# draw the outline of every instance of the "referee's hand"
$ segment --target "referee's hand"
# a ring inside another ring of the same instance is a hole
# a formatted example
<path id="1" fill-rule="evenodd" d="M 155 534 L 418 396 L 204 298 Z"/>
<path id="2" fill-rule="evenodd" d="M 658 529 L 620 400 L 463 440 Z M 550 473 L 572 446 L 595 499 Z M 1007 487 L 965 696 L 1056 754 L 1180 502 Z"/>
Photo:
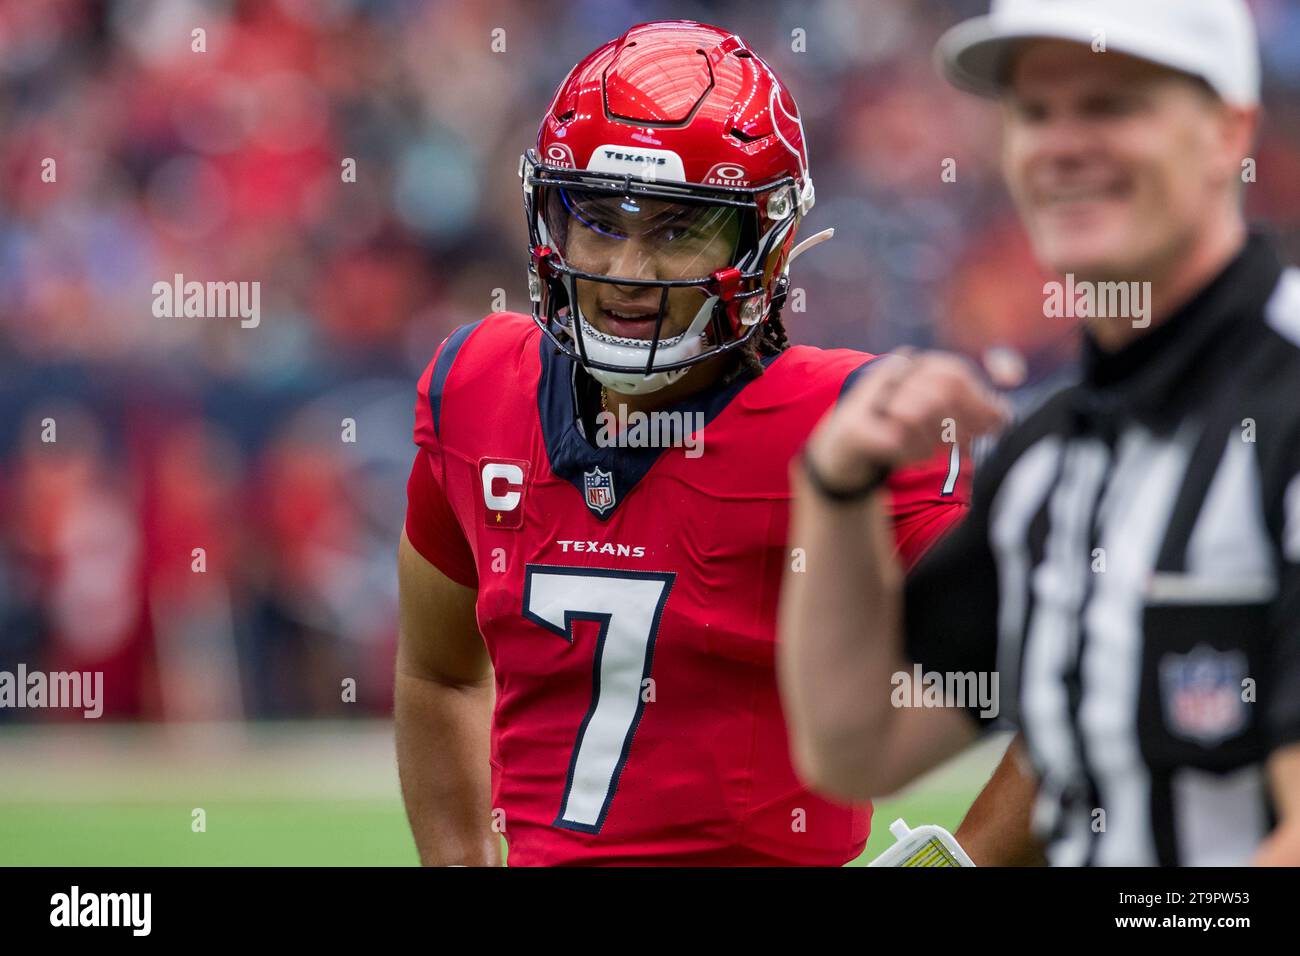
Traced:
<path id="1" fill-rule="evenodd" d="M 829 483 L 839 487 L 853 487 L 865 481 L 880 467 L 897 468 L 929 459 L 943 443 L 955 440 L 968 447 L 972 437 L 1002 428 L 1011 418 L 1010 404 L 990 389 L 964 359 L 948 353 L 903 351 L 881 357 L 821 421 L 809 441 L 807 451 L 812 467 Z"/>

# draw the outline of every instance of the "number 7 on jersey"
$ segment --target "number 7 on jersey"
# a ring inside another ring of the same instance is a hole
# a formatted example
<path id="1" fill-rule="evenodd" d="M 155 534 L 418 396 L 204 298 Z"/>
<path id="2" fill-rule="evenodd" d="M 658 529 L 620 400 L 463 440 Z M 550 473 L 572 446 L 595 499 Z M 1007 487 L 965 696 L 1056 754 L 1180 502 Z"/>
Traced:
<path id="1" fill-rule="evenodd" d="M 578 729 L 555 826 L 593 834 L 600 832 L 644 708 L 643 682 L 650 677 L 654 647 L 665 606 L 675 575 L 668 572 L 636 572 L 611 569 L 526 565 L 522 616 L 572 643 L 574 620 L 596 621 L 600 626 L 593 653 L 591 703 Z"/>

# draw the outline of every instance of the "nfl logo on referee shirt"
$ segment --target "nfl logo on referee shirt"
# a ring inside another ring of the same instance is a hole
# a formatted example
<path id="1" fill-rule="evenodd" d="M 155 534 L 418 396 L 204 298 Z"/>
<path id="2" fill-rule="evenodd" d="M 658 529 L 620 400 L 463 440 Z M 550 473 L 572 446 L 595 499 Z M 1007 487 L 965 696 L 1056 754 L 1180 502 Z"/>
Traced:
<path id="1" fill-rule="evenodd" d="M 596 467 L 592 470 L 584 473 L 584 489 L 586 505 L 600 517 L 615 506 L 615 494 L 612 473 Z"/>
<path id="2" fill-rule="evenodd" d="M 1247 723 L 1246 703 L 1242 697 L 1242 683 L 1247 673 L 1247 657 L 1240 651 L 1218 651 L 1206 645 L 1200 645 L 1186 654 L 1165 654 L 1160 661 L 1160 680 L 1166 724 L 1171 733 L 1210 748 L 1241 732 Z"/>

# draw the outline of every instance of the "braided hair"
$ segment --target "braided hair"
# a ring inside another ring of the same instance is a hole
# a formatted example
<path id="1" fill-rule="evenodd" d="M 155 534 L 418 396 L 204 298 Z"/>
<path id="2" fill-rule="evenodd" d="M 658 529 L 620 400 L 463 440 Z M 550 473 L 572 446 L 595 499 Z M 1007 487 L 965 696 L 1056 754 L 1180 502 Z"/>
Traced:
<path id="1" fill-rule="evenodd" d="M 757 338 L 756 350 L 761 355 L 777 355 L 791 346 L 779 312 L 769 317 L 763 325 Z"/>
<path id="2" fill-rule="evenodd" d="M 762 358 L 778 355 L 791 346 L 779 312 L 775 312 L 767 318 L 756 334 L 745 346 L 738 350 L 738 360 L 724 378 L 724 382 L 729 384 L 741 376 L 758 377 L 764 373 Z"/>

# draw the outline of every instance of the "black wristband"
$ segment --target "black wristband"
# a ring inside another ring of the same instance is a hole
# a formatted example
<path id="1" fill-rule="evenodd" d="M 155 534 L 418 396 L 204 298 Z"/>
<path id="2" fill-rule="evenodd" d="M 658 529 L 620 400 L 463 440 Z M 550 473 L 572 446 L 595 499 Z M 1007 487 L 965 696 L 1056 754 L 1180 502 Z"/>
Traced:
<path id="1" fill-rule="evenodd" d="M 865 482 L 857 486 L 848 488 L 838 488 L 827 482 L 814 465 L 805 445 L 800 457 L 804 474 L 819 496 L 828 501 L 841 504 L 860 502 L 884 485 L 892 473 L 892 468 L 887 465 L 876 464 Z"/>

